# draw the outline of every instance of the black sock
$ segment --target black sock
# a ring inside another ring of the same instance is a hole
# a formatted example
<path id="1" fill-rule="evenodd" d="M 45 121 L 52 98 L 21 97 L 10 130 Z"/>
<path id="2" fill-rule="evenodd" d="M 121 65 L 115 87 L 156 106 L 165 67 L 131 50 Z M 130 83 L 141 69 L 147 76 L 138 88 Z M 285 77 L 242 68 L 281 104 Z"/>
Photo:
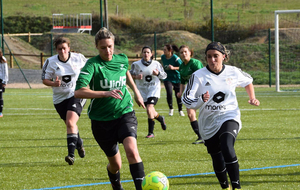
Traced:
<path id="1" fill-rule="evenodd" d="M 228 183 L 227 172 L 226 167 L 223 156 L 221 152 L 218 153 L 210 156 L 212 157 L 214 171 L 217 178 L 222 188 L 223 189 L 228 188 L 229 184 Z"/>
<path id="2" fill-rule="evenodd" d="M 68 155 L 71 157 L 75 157 L 74 153 L 76 148 L 76 143 L 77 145 L 78 138 L 77 134 L 67 134 L 68 151 Z"/>
<path id="3" fill-rule="evenodd" d="M 148 132 L 149 134 L 153 134 L 155 121 L 153 119 L 149 119 L 148 117 Z"/>
<path id="4" fill-rule="evenodd" d="M 76 147 L 77 149 L 81 147 L 83 145 L 83 141 L 80 137 L 79 132 L 77 134 L 78 138 Z"/>
<path id="5" fill-rule="evenodd" d="M 193 130 L 200 140 L 201 138 L 201 136 L 199 132 L 199 129 L 197 120 L 196 120 L 192 122 L 191 121 L 191 125 L 193 129 Z"/>
<path id="6" fill-rule="evenodd" d="M 108 174 L 109 178 L 109 179 L 114 190 L 116 189 L 117 190 L 121 189 L 122 187 L 120 179 L 120 171 L 119 171 L 115 174 L 112 173 L 107 169 Z"/>
<path id="7" fill-rule="evenodd" d="M 162 115 L 161 117 L 158 113 L 157 116 L 156 115 L 155 119 L 158 120 L 161 124 L 163 121 Z"/>
<path id="8" fill-rule="evenodd" d="M 143 162 L 138 162 L 140 163 L 132 164 L 129 165 L 131 174 L 136 188 L 136 190 L 142 190 L 142 182 L 145 176 L 144 169 L 144 167 Z"/>
<path id="9" fill-rule="evenodd" d="M 226 166 L 229 177 L 232 185 L 232 189 L 239 188 L 241 188 L 240 184 L 239 171 L 239 165 L 237 160 L 236 158 L 236 162 L 228 164 L 227 162 L 226 165 Z"/>

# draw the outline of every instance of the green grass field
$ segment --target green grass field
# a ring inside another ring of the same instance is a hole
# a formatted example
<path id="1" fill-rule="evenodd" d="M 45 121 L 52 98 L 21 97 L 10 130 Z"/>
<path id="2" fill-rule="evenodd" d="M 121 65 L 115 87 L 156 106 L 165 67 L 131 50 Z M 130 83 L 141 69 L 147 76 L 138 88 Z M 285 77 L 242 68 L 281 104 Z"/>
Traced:
<path id="1" fill-rule="evenodd" d="M 4 117 L 0 119 L 0 177 L 0 189 L 90 189 L 111 190 L 105 169 L 107 162 L 106 158 L 93 138 L 90 127 L 90 121 L 87 116 L 86 107 L 78 123 L 81 136 L 84 140 L 86 155 L 83 159 L 76 157 L 75 165 L 69 166 L 63 159 L 67 155 L 66 140 L 66 129 L 52 105 L 52 89 L 6 89 L 4 96 Z M 300 113 L 299 92 L 285 92 L 277 93 L 274 88 L 256 88 L 256 96 L 262 102 L 258 108 L 247 104 L 248 97 L 244 89 L 238 88 L 237 93 L 242 115 L 243 127 L 236 142 L 235 147 L 240 165 L 241 183 L 244 190 L 268 189 L 272 190 L 276 189 L 293 190 L 300 189 L 300 157 L 299 148 L 300 140 L 299 117 Z M 221 189 L 213 172 L 210 156 L 207 154 L 205 146 L 192 144 L 196 137 L 191 128 L 187 116 L 179 117 L 176 112 L 173 117 L 168 116 L 168 109 L 165 97 L 165 90 L 162 88 L 162 96 L 155 108 L 161 115 L 165 115 L 168 127 L 166 131 L 162 131 L 159 124 L 156 124 L 154 139 L 146 139 L 147 129 L 146 111 L 138 107 L 135 107 L 139 123 L 138 138 L 139 151 L 144 163 L 146 173 L 156 170 L 163 172 L 168 176 L 171 190 L 198 190 L 205 189 L 212 190 Z M 124 164 L 121 170 L 121 177 L 125 190 L 134 190 L 128 165 L 122 145 L 120 148 Z"/>
<path id="2" fill-rule="evenodd" d="M 177 20 L 182 21 L 186 19 L 191 20 L 197 20 L 205 23 L 210 17 L 210 0 L 130 0 L 111 0 L 106 2 L 108 3 L 108 13 L 115 16 L 118 8 L 118 15 L 128 17 L 132 16 L 146 18 L 155 18 L 167 20 Z M 243 25 L 249 25 L 257 23 L 274 22 L 274 11 L 278 10 L 299 9 L 299 0 L 271 0 L 231 0 L 213 1 L 213 2 L 214 13 L 215 17 L 221 18 L 228 22 L 237 22 Z M 100 0 L 66 0 L 62 1 L 58 0 L 47 1 L 35 0 L 28 0 L 24 1 L 16 0 L 10 0 L 8 1 L 3 1 L 3 9 L 4 17 L 9 16 L 23 15 L 34 16 L 43 16 L 52 17 L 52 13 L 72 14 L 87 13 L 91 13 L 100 15 Z M 102 5 L 104 8 L 104 3 Z"/>

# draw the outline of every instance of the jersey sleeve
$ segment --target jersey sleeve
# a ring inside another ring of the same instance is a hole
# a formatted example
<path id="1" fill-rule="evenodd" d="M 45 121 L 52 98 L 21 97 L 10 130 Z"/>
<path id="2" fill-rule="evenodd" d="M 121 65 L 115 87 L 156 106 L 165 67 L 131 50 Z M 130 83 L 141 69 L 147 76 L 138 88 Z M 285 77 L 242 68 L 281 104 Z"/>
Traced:
<path id="1" fill-rule="evenodd" d="M 76 82 L 76 86 L 75 90 L 77 90 L 84 87 L 87 87 L 90 83 L 95 71 L 94 64 L 92 62 L 88 61 L 87 62 L 83 68 L 81 69 L 80 73 Z"/>
<path id="2" fill-rule="evenodd" d="M 157 64 L 157 68 L 159 72 L 158 78 L 161 79 L 166 79 L 167 78 L 167 74 L 164 70 L 162 66 L 158 61 Z"/>
<path id="3" fill-rule="evenodd" d="M 129 71 L 131 75 L 138 75 L 139 70 L 139 66 L 138 66 L 137 62 L 133 62 L 131 66 L 131 67 L 130 71 Z"/>
<path id="4" fill-rule="evenodd" d="M 174 66 L 177 67 L 179 67 L 183 62 L 178 56 L 174 54 L 175 58 L 175 62 Z"/>
<path id="5" fill-rule="evenodd" d="M 203 66 L 203 65 L 201 61 L 195 59 L 195 64 L 194 64 L 192 69 L 193 69 L 194 72 L 204 67 Z"/>
<path id="6" fill-rule="evenodd" d="M 234 68 L 236 69 L 236 72 L 238 76 L 238 80 L 237 85 L 243 87 L 244 87 L 252 83 L 253 81 L 253 79 L 250 74 L 247 73 L 238 68 Z"/>
<path id="7" fill-rule="evenodd" d="M 200 89 L 200 81 L 198 77 L 194 74 L 192 74 L 187 84 L 183 94 L 181 98 L 182 99 L 182 103 L 189 109 L 199 109 L 204 103 L 201 96 L 203 96 L 199 93 Z"/>
<path id="8" fill-rule="evenodd" d="M 81 68 L 84 67 L 84 66 L 86 63 L 88 59 L 82 54 L 80 54 L 81 64 Z"/>
<path id="9" fill-rule="evenodd" d="M 42 78 L 41 78 L 42 80 L 46 79 L 50 80 L 54 78 L 54 75 L 55 71 L 51 66 L 50 61 L 51 60 L 47 59 L 44 64 L 43 66 L 42 73 Z"/>
<path id="10" fill-rule="evenodd" d="M 7 62 L 5 57 L 3 56 L 4 61 L 5 59 L 5 63 L 1 63 L 4 64 L 4 73 L 2 81 L 3 84 L 7 84 L 9 79 L 8 76 L 8 67 Z"/>

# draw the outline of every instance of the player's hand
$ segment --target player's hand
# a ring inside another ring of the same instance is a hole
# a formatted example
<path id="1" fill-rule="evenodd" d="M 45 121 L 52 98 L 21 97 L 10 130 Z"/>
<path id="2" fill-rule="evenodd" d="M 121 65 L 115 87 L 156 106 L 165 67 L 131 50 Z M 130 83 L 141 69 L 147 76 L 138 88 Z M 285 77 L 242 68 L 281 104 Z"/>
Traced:
<path id="1" fill-rule="evenodd" d="M 175 95 L 179 98 L 181 98 L 182 94 L 179 92 Z"/>
<path id="2" fill-rule="evenodd" d="M 60 81 L 58 76 L 56 76 L 56 78 L 54 82 L 54 86 L 57 87 L 59 87 L 61 84 L 61 79 Z"/>
<path id="3" fill-rule="evenodd" d="M 248 101 L 248 103 L 252 105 L 259 106 L 260 104 L 259 100 L 258 100 L 255 98 Z"/>
<path id="4" fill-rule="evenodd" d="M 139 107 L 142 106 L 143 108 L 144 109 L 145 109 L 145 105 L 144 104 L 143 99 L 140 95 L 136 95 L 135 93 L 134 98 Z"/>
<path id="5" fill-rule="evenodd" d="M 121 90 L 114 89 L 116 90 L 108 91 L 107 93 L 107 97 L 113 97 L 113 98 L 122 100 L 122 97 L 120 97 L 124 95 L 123 94 Z"/>
<path id="6" fill-rule="evenodd" d="M 152 74 L 156 76 L 158 76 L 159 72 L 156 68 L 155 71 L 154 69 Z"/>
<path id="7" fill-rule="evenodd" d="M 168 65 L 169 70 L 175 70 L 172 68 L 175 68 L 171 65 Z"/>
<path id="8" fill-rule="evenodd" d="M 137 75 L 136 75 L 135 79 L 141 80 L 143 77 L 143 75 L 141 74 Z"/>
<path id="9" fill-rule="evenodd" d="M 203 102 L 207 102 L 209 100 L 210 96 L 209 92 L 207 90 L 206 93 L 202 94 L 202 96 Z"/>

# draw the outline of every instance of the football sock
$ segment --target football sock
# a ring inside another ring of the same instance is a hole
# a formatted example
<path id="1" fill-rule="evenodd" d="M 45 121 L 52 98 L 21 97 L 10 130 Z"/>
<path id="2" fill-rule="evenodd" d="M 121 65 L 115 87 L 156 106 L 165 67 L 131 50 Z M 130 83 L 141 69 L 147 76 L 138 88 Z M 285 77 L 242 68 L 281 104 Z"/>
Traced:
<path id="1" fill-rule="evenodd" d="M 148 118 L 148 133 L 151 134 L 149 133 L 153 134 L 155 121 L 153 120 L 155 119 L 152 119 Z"/>
<path id="2" fill-rule="evenodd" d="M 75 157 L 74 153 L 75 151 L 78 139 L 78 135 L 76 134 L 67 134 L 68 151 L 68 155 L 71 157 Z"/>
<path id="3" fill-rule="evenodd" d="M 228 188 L 229 184 L 228 181 L 226 168 L 223 156 L 221 152 L 218 153 L 210 156 L 212 157 L 214 171 L 217 178 L 222 188 L 223 189 Z"/>
<path id="4" fill-rule="evenodd" d="M 119 171 L 115 174 L 111 173 L 107 168 L 107 174 L 108 172 L 109 179 L 114 190 L 116 189 L 117 190 L 122 189 L 122 187 L 120 179 L 120 171 Z"/>
<path id="5" fill-rule="evenodd" d="M 195 133 L 198 137 L 200 140 L 201 138 L 201 136 L 199 132 L 198 123 L 196 119 L 195 121 L 191 122 L 191 125 Z"/>
<path id="6" fill-rule="evenodd" d="M 145 176 L 144 169 L 144 167 L 143 162 L 138 162 L 140 163 L 131 164 L 129 165 L 130 169 L 130 172 L 132 176 L 136 189 L 137 190 L 142 190 L 142 182 Z"/>
<path id="7" fill-rule="evenodd" d="M 227 170 L 232 186 L 233 190 L 234 189 L 238 188 L 237 189 L 241 188 L 240 184 L 239 173 L 239 165 L 237 160 L 236 158 L 236 162 L 228 164 L 227 162 L 226 165 Z"/>
<path id="8" fill-rule="evenodd" d="M 162 115 L 161 117 L 158 113 L 156 117 L 155 115 L 155 119 L 159 121 L 161 124 L 163 121 Z"/>
<path id="9" fill-rule="evenodd" d="M 77 136 L 78 138 L 76 148 L 80 148 L 83 144 L 83 141 L 80 137 L 80 136 L 78 131 Z"/>
<path id="10" fill-rule="evenodd" d="M 4 104 L 2 94 L 3 94 L 2 89 L 0 86 L 0 112 L 4 111 L 3 110 L 3 106 Z"/>
<path id="11" fill-rule="evenodd" d="M 238 160 L 235 153 L 234 146 L 235 139 L 234 136 L 228 133 L 224 133 L 220 138 L 220 147 L 222 151 L 222 154 L 224 158 L 227 170 L 232 186 L 233 189 L 238 188 L 240 188 L 239 168 Z"/>
<path id="12" fill-rule="evenodd" d="M 3 110 L 3 107 L 4 103 L 2 99 L 0 99 L 0 114 Z"/>

